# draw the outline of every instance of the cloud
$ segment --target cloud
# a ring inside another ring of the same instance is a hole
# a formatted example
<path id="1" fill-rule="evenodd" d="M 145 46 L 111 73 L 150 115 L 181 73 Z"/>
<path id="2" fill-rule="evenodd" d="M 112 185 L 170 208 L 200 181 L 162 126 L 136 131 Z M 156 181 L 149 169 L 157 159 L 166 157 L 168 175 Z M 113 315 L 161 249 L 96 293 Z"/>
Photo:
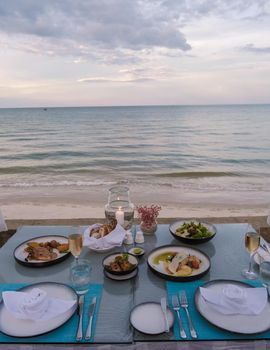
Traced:
<path id="1" fill-rule="evenodd" d="M 260 54 L 266 54 L 270 53 L 270 47 L 257 47 L 253 45 L 255 44 L 248 44 L 240 48 L 241 50 L 245 51 L 252 52 Z"/>
<path id="2" fill-rule="evenodd" d="M 128 79 L 120 78 L 109 79 L 105 77 L 90 77 L 88 78 L 82 78 L 78 80 L 78 82 L 83 83 L 141 83 L 149 81 L 153 81 L 155 79 L 147 78 L 133 78 Z"/>
<path id="3" fill-rule="evenodd" d="M 108 60 L 112 63 L 123 64 L 123 54 L 128 54 L 126 60 L 133 63 L 137 60 L 138 53 L 145 49 L 164 48 L 169 50 L 175 49 L 186 51 L 192 49 L 181 30 L 181 24 L 177 21 L 172 19 L 170 12 L 165 12 L 160 2 L 145 0 L 50 0 L 42 1 L 28 0 L 24 1 L 16 0 L 0 1 L 0 32 L 7 37 L 11 38 L 13 48 L 51 55 L 69 55 L 77 59 L 99 59 L 105 57 L 104 61 Z"/>
<path id="4" fill-rule="evenodd" d="M 142 65 L 138 66 L 133 66 L 129 68 L 120 69 L 116 77 L 88 77 L 82 78 L 77 80 L 77 82 L 82 83 L 141 83 L 166 80 L 176 76 L 176 72 L 166 67 L 161 66 L 151 67 L 148 65 Z"/>

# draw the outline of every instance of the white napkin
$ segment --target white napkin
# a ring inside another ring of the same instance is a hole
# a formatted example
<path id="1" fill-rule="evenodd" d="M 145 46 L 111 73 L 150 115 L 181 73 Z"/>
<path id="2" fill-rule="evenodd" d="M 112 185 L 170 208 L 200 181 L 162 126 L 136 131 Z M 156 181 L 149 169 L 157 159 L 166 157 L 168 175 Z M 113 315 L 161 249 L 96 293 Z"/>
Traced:
<path id="1" fill-rule="evenodd" d="M 263 261 L 270 261 L 270 254 L 263 249 L 264 248 L 258 247 L 260 248 L 256 251 L 256 255 L 257 253 L 261 259 L 261 263 Z"/>
<path id="2" fill-rule="evenodd" d="M 84 232 L 84 238 L 83 245 L 89 247 L 89 248 L 98 249 L 111 248 L 117 246 L 121 246 L 126 235 L 126 232 L 121 225 L 117 224 L 115 229 L 105 236 L 99 239 L 92 237 L 89 236 L 91 230 L 100 226 L 102 225 L 100 224 L 94 224 L 86 229 Z"/>
<path id="3" fill-rule="evenodd" d="M 207 288 L 200 287 L 200 292 L 205 301 L 209 303 L 215 310 L 223 314 L 228 315 L 238 314 L 245 315 L 257 315 L 261 313 L 265 306 L 267 302 L 268 297 L 266 288 L 241 288 L 235 285 L 227 284 L 222 290 L 218 291 L 214 291 Z"/>
<path id="4" fill-rule="evenodd" d="M 40 320 L 40 321 L 49 320 L 69 310 L 76 302 L 76 300 L 63 300 L 49 297 L 46 292 L 38 288 L 34 288 L 29 292 L 25 292 L 7 291 L 2 293 L 2 295 L 5 307 L 17 318 L 21 319 Z"/>

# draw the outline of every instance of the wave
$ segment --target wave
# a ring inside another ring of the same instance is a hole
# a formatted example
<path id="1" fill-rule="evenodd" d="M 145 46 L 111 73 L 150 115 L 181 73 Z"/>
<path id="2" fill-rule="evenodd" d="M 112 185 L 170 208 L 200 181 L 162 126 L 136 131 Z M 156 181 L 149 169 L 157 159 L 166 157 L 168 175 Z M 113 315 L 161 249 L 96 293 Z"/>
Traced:
<path id="1" fill-rule="evenodd" d="M 28 182 L 4 183 L 0 184 L 0 188 L 22 188 L 41 187 L 82 187 L 103 186 L 109 186 L 117 184 L 117 182 L 101 180 L 95 180 L 93 181 L 64 181 L 42 182 Z"/>
<path id="2" fill-rule="evenodd" d="M 197 172 L 199 171 L 195 172 L 180 172 L 164 173 L 156 174 L 155 176 L 159 177 L 182 178 L 192 178 L 211 177 L 226 177 L 241 176 L 241 174 L 240 173 L 232 172 L 223 172 L 205 171 Z"/>

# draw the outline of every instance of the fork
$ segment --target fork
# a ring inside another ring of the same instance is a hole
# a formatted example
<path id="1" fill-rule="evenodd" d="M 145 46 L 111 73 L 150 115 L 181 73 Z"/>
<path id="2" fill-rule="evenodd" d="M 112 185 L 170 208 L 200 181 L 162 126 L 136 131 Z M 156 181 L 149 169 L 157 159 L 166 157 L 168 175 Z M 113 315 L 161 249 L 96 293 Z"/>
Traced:
<path id="1" fill-rule="evenodd" d="M 179 313 L 180 307 L 177 295 L 173 295 L 172 298 L 172 305 L 174 310 L 177 314 L 178 320 L 179 325 L 180 335 L 181 338 L 185 338 L 187 337 L 185 331 L 183 327 L 183 324 Z"/>
<path id="2" fill-rule="evenodd" d="M 197 338 L 197 334 L 192 323 L 189 312 L 188 307 L 188 302 L 187 298 L 186 293 L 183 289 L 179 294 L 180 303 L 181 307 L 185 309 L 188 321 L 190 333 L 192 338 Z"/>

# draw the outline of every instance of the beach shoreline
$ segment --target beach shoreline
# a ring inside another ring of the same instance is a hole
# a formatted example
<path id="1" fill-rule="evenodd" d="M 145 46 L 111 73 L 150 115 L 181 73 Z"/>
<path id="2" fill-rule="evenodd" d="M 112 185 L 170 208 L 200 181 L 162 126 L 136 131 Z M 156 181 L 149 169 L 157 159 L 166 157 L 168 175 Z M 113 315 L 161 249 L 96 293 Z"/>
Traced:
<path id="1" fill-rule="evenodd" d="M 163 218 L 177 217 L 181 218 L 202 217 L 223 217 L 264 216 L 268 215 L 269 203 L 265 192 L 262 197 L 260 192 L 237 193 L 232 191 L 230 193 L 222 191 L 208 192 L 185 191 L 168 188 L 162 189 L 153 187 L 139 186 L 134 186 L 130 188 L 130 198 L 134 205 L 157 203 L 163 206 L 159 216 Z M 8 220 L 57 219 L 104 218 L 104 207 L 108 200 L 108 187 L 98 186 L 91 188 L 59 188 L 53 189 L 49 188 L 9 189 L 2 189 L 1 194 L 1 210 L 5 219 Z"/>

